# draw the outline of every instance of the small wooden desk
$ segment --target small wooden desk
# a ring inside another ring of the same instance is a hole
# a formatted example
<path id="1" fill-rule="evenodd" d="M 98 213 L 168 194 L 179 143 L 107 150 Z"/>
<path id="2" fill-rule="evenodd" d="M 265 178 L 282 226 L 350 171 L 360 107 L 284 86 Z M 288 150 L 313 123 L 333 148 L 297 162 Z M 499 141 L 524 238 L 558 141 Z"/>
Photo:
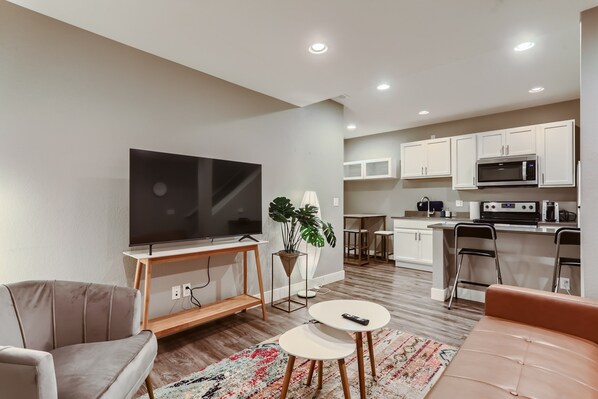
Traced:
<path id="1" fill-rule="evenodd" d="M 156 251 L 150 256 L 147 251 L 127 251 L 123 254 L 137 260 L 134 284 L 135 288 L 139 290 L 143 268 L 145 266 L 143 315 L 141 325 L 142 329 L 151 329 L 158 338 L 178 332 L 258 305 L 262 307 L 263 320 L 267 320 L 266 308 L 258 246 L 268 241 L 260 241 L 256 242 L 233 242 L 170 250 Z M 153 265 L 157 264 L 187 260 L 238 252 L 243 252 L 243 271 L 244 287 L 243 294 L 197 308 L 187 310 L 149 320 L 150 291 Z M 255 256 L 258 282 L 260 293 L 259 299 L 247 293 L 247 255 L 248 251 L 253 251 Z"/>
<path id="2" fill-rule="evenodd" d="M 344 214 L 344 223 L 343 228 L 346 229 L 347 227 L 347 219 L 356 219 L 360 221 L 360 228 L 363 229 L 365 228 L 365 221 L 369 219 L 381 219 L 383 223 L 383 230 L 386 230 L 386 215 L 380 214 Z"/>

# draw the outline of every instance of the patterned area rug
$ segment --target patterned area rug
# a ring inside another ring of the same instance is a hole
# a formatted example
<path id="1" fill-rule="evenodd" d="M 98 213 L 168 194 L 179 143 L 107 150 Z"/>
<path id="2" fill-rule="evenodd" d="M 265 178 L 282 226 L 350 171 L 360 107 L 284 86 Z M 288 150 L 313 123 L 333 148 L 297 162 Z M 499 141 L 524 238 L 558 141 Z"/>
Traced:
<path id="1" fill-rule="evenodd" d="M 162 399 L 270 399 L 279 397 L 288 357 L 280 348 L 275 339 L 271 342 L 262 343 L 237 353 L 181 380 L 155 390 L 155 397 Z M 390 329 L 383 329 L 373 333 L 375 358 L 378 378 L 375 382 L 371 375 L 367 344 L 364 347 L 367 393 L 368 398 L 391 398 L 412 399 L 423 398 L 456 353 L 456 348 L 437 342 Z M 298 358 L 295 365 L 287 399 L 307 398 L 330 399 L 343 398 L 337 362 L 324 362 L 323 390 L 318 391 L 316 373 L 310 387 L 305 385 L 310 361 Z M 346 360 L 347 371 L 352 397 L 359 398 L 357 362 L 355 354 Z"/>

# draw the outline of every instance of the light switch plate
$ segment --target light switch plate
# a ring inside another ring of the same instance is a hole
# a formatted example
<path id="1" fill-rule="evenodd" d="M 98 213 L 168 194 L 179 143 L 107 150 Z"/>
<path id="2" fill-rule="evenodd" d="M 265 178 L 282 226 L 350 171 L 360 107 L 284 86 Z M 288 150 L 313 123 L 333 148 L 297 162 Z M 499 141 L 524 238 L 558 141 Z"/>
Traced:
<path id="1" fill-rule="evenodd" d="M 334 197 L 333 200 L 333 206 L 338 207 L 340 203 L 340 201 L 338 197 Z"/>
<path id="2" fill-rule="evenodd" d="M 172 293 L 171 298 L 172 300 L 176 300 L 181 298 L 181 286 L 179 285 L 177 286 L 172 286 Z"/>
<path id="3" fill-rule="evenodd" d="M 463 204 L 463 200 L 456 200 L 456 207 L 462 207 L 464 203 Z"/>

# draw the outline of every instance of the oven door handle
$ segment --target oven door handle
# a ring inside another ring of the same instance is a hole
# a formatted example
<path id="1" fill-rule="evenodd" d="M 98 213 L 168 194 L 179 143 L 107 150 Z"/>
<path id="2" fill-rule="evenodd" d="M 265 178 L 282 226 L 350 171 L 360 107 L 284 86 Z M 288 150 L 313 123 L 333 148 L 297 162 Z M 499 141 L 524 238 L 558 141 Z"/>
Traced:
<path id="1" fill-rule="evenodd" d="M 523 161 L 522 164 L 522 179 L 523 181 L 527 181 L 527 161 Z"/>

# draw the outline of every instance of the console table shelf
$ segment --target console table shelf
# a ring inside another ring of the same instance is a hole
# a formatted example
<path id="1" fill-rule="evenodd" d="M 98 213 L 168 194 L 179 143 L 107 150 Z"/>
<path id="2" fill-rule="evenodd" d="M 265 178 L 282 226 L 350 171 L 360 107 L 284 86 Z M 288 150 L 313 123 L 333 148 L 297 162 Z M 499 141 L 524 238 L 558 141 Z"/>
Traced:
<path id="1" fill-rule="evenodd" d="M 137 260 L 134 287 L 138 289 L 140 288 L 143 269 L 145 268 L 144 288 L 143 298 L 144 304 L 141 328 L 152 330 L 158 338 L 173 334 L 219 318 L 231 315 L 255 306 L 261 305 L 263 319 L 267 320 L 266 308 L 265 304 L 258 245 L 268 243 L 265 241 L 246 243 L 240 242 L 216 244 L 212 245 L 171 250 L 155 251 L 151 256 L 145 251 L 128 251 L 123 254 Z M 243 252 L 243 294 L 229 298 L 197 308 L 187 310 L 149 320 L 149 312 L 151 281 L 153 265 L 177 261 L 238 252 Z M 249 295 L 247 291 L 247 254 L 250 250 L 254 252 L 256 264 L 256 270 L 260 294 L 259 298 Z"/>

